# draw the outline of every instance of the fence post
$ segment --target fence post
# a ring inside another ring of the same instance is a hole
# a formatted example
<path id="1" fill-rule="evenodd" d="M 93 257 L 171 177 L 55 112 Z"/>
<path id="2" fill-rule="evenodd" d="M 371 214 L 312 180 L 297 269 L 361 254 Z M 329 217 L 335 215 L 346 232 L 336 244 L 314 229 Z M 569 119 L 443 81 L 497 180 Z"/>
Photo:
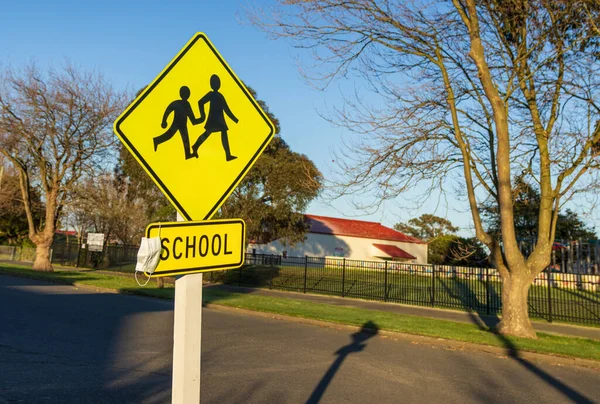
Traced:
<path id="1" fill-rule="evenodd" d="M 271 262 L 271 266 L 270 270 L 271 274 L 271 281 L 269 282 L 272 282 L 272 279 L 275 266 L 274 263 L 274 256 L 272 256 Z M 271 284 L 270 287 L 271 289 Z"/>
<path id="2" fill-rule="evenodd" d="M 343 258 L 342 279 L 342 297 L 346 296 L 345 295 L 345 274 L 346 260 L 347 259 Z"/>
<path id="3" fill-rule="evenodd" d="M 16 252 L 17 248 L 16 246 L 14 247 L 12 247 L 11 257 L 11 261 L 15 261 L 16 256 Z"/>
<path id="4" fill-rule="evenodd" d="M 306 293 L 307 281 L 307 265 L 308 257 L 309 256 L 305 255 L 305 259 L 304 274 L 304 280 L 303 293 Z"/>
<path id="5" fill-rule="evenodd" d="M 486 282 L 485 280 L 486 296 L 486 314 L 490 315 L 491 310 L 490 299 L 490 293 L 489 274 L 489 268 L 485 267 L 485 276 Z"/>
<path id="6" fill-rule="evenodd" d="M 435 271 L 436 267 L 433 263 L 432 266 L 432 272 L 431 295 L 430 300 L 431 298 L 431 306 L 434 307 L 435 307 Z"/>
<path id="7" fill-rule="evenodd" d="M 125 245 L 124 244 L 121 250 L 121 257 L 118 259 L 119 263 L 119 271 L 122 271 L 122 267 L 124 262 L 125 262 L 126 258 L 127 246 Z M 212 271 L 211 274 L 212 276 Z"/>
<path id="8" fill-rule="evenodd" d="M 385 260 L 385 265 L 384 284 L 384 301 L 387 302 L 388 298 L 388 262 L 389 261 Z"/>
<path id="9" fill-rule="evenodd" d="M 242 280 L 242 267 L 239 267 L 238 272 L 238 286 L 241 286 Z"/>
<path id="10" fill-rule="evenodd" d="M 549 322 L 553 322 L 552 309 L 552 303 L 551 286 L 552 288 L 551 281 L 551 273 L 550 270 L 547 274 L 548 294 L 548 308 L 549 318 Z"/>

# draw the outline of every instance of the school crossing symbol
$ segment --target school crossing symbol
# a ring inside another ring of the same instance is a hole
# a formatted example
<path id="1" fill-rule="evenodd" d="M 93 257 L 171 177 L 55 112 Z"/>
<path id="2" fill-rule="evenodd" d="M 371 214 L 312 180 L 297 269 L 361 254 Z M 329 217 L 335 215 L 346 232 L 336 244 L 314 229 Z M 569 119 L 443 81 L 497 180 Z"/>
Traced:
<path id="1" fill-rule="evenodd" d="M 262 153 L 274 135 L 274 126 L 247 89 L 204 34 L 198 32 L 150 85 L 146 87 L 116 121 L 114 127 L 116 134 L 184 218 L 188 220 L 207 220 L 212 217 L 243 178 Z"/>

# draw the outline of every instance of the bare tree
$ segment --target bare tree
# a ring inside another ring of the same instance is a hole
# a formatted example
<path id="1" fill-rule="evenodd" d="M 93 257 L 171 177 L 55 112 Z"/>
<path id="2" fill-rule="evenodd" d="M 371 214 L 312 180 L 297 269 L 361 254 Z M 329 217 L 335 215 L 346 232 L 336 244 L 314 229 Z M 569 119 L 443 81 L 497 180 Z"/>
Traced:
<path id="1" fill-rule="evenodd" d="M 99 74 L 81 72 L 70 64 L 59 71 L 53 69 L 43 72 L 32 64 L 19 71 L 7 69 L 0 73 L 0 151 L 18 170 L 22 196 L 29 229 L 29 237 L 37 247 L 34 269 L 51 272 L 50 251 L 57 222 L 73 187 L 83 176 L 91 174 L 96 168 L 106 165 L 115 140 L 111 129 L 113 120 L 122 109 L 124 97 L 113 90 Z M 34 222 L 31 194 L 35 189 L 40 191 L 45 207 L 44 217 L 41 223 Z"/>
<path id="2" fill-rule="evenodd" d="M 80 246 L 82 244 L 84 235 L 87 233 L 93 224 L 92 219 L 88 211 L 82 206 L 82 202 L 75 196 L 67 206 L 65 207 L 64 212 L 65 221 L 73 227 L 77 235 L 77 241 Z"/>
<path id="3" fill-rule="evenodd" d="M 404 194 L 419 183 L 428 183 L 432 190 L 444 187 L 449 178 L 460 180 L 466 192 L 477 238 L 489 247 L 502 280 L 503 317 L 498 329 L 501 333 L 535 338 L 535 332 L 529 320 L 527 298 L 532 280 L 549 264 L 559 208 L 576 194 L 596 189 L 599 162 L 600 116 L 599 34 L 600 4 L 597 0 L 358 0 L 341 2 L 333 0 L 281 0 L 273 13 L 249 12 L 252 22 L 274 36 L 292 39 L 298 47 L 311 49 L 317 66 L 304 70 L 315 83 L 327 85 L 336 77 L 360 77 L 365 79 L 369 89 L 384 100 L 373 106 L 367 105 L 362 94 L 352 98 L 332 116 L 336 122 L 361 135 L 361 141 L 348 143 L 341 156 L 336 158 L 345 176 L 338 189 L 339 195 L 364 190 L 373 192 L 374 200 L 385 200 Z M 523 175 L 539 188 L 541 199 L 538 214 L 537 242 L 532 254 L 526 257 L 520 252 L 515 234 L 511 172 Z M 501 237 L 495 239 L 482 225 L 478 204 L 489 197 L 497 205 L 501 220 Z"/>
<path id="4" fill-rule="evenodd" d="M 105 173 L 86 180 L 74 189 L 74 200 L 72 206 L 81 218 L 86 218 L 89 224 L 88 229 L 105 234 L 105 240 L 115 239 L 127 245 L 135 244 L 143 234 L 145 227 L 149 221 L 145 213 L 145 204 L 141 198 L 134 198 L 129 194 L 127 182 L 116 179 L 113 175 Z"/>
<path id="5" fill-rule="evenodd" d="M 28 229 L 27 221 L 25 216 L 19 184 L 19 176 L 17 170 L 5 159 L 3 155 L 0 155 L 0 243 L 17 244 L 21 244 L 27 239 Z M 43 208 L 38 192 L 31 195 L 33 216 L 35 221 L 39 221 L 41 212 Z"/>

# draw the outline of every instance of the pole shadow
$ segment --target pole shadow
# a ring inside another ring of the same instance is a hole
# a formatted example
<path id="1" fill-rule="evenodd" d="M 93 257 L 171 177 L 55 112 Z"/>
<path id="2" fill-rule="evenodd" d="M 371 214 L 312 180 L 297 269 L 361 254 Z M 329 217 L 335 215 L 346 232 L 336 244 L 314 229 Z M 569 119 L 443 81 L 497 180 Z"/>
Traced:
<path id="1" fill-rule="evenodd" d="M 307 401 L 307 404 L 315 404 L 319 403 L 323 395 L 347 356 L 353 353 L 357 353 L 363 351 L 366 346 L 365 341 L 376 335 L 380 329 L 373 321 L 369 321 L 362 325 L 361 330 L 351 335 L 352 341 L 347 345 L 339 349 L 335 354 L 337 357 L 318 384 Z"/>
<path id="2" fill-rule="evenodd" d="M 481 321 L 485 318 L 491 317 L 481 313 L 482 305 L 478 303 L 478 298 L 467 281 L 460 280 L 461 285 L 466 293 L 459 295 L 466 307 L 470 307 L 469 315 L 473 323 L 477 325 L 481 330 L 492 332 L 503 345 L 507 351 L 507 355 L 520 365 L 546 383 L 571 401 L 578 403 L 595 403 L 592 400 L 556 378 L 537 366 L 522 357 L 520 351 L 513 341 L 508 337 L 497 332 L 497 325 L 500 321 L 500 317 L 495 316 L 495 321 Z M 494 288 L 490 288 L 490 299 L 500 299 Z"/>

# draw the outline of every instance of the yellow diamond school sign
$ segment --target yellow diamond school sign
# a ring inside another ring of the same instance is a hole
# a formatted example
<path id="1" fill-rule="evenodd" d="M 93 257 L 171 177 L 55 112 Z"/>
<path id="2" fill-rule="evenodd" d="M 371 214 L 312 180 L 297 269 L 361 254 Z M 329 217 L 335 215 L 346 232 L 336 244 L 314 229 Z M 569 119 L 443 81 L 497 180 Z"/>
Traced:
<path id="1" fill-rule="evenodd" d="M 120 139 L 180 213 L 186 220 L 207 220 L 211 218 L 247 173 L 274 136 L 274 126 L 255 100 L 205 35 L 198 32 L 160 74 L 133 102 L 115 122 L 115 131 Z"/>

